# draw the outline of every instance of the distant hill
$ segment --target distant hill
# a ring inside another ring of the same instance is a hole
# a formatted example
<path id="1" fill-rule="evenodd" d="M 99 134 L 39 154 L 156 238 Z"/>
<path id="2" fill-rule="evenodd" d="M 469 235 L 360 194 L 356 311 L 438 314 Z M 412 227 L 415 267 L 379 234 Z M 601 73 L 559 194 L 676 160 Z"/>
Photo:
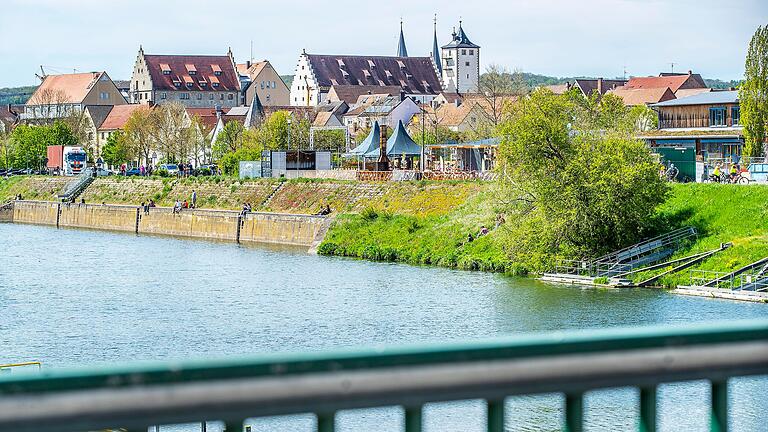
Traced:
<path id="1" fill-rule="evenodd" d="M 37 86 L 26 86 L 24 87 L 0 88 L 0 105 L 15 104 L 21 104 L 26 103 L 31 96 L 34 92 Z"/>
<path id="2" fill-rule="evenodd" d="M 280 75 L 280 77 L 284 82 L 289 89 L 291 88 L 292 83 L 294 76 L 295 75 Z"/>

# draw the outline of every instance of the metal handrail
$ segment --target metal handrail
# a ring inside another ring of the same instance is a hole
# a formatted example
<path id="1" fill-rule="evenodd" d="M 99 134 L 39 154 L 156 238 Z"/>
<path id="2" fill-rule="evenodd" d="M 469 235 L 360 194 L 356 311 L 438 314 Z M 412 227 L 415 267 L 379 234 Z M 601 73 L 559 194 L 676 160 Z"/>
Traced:
<path id="1" fill-rule="evenodd" d="M 421 431 L 422 405 L 429 402 L 483 398 L 487 400 L 489 432 L 504 430 L 504 398 L 511 395 L 562 392 L 566 394 L 565 417 L 566 430 L 583 430 L 583 392 L 600 388 L 635 386 L 640 388 L 640 430 L 656 430 L 656 386 L 662 383 L 699 379 L 712 381 L 712 424 L 727 429 L 728 377 L 768 373 L 768 319 L 692 325 L 561 332 L 501 338 L 465 343 L 369 349 L 328 353 L 275 355 L 228 360 L 171 362 L 100 369 L 51 370 L 41 375 L 0 377 L 0 430 L 27 432 L 90 430 L 120 427 L 139 430 L 151 425 L 222 419 L 228 431 L 242 430 L 245 418 L 313 412 L 317 415 L 319 431 L 334 431 L 334 415 L 337 410 L 394 405 L 405 406 L 406 432 Z"/>
<path id="2" fill-rule="evenodd" d="M 595 262 L 617 262 L 617 257 L 623 253 L 629 252 L 635 249 L 641 249 L 643 245 L 648 245 L 659 241 L 661 246 L 666 246 L 684 239 L 696 234 L 696 229 L 693 227 L 683 227 L 655 237 L 647 239 L 635 244 L 619 250 L 610 253 L 596 259 Z"/>

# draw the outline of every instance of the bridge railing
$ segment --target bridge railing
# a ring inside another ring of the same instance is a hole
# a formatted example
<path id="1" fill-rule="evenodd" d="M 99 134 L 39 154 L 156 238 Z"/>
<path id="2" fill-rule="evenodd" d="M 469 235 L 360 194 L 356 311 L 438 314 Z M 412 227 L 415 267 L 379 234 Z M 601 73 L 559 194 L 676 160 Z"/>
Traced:
<path id="1" fill-rule="evenodd" d="M 422 430 L 422 405 L 431 402 L 473 399 L 487 400 L 487 431 L 496 432 L 504 430 L 505 396 L 557 392 L 565 393 L 564 431 L 582 431 L 584 420 L 583 394 L 592 389 L 632 386 L 640 389 L 638 430 L 656 431 L 657 386 L 662 383 L 702 379 L 711 381 L 711 430 L 728 430 L 728 378 L 768 373 L 768 320 L 691 325 L 563 332 L 429 346 L 371 349 L 320 354 L 276 355 L 231 360 L 172 362 L 114 368 L 46 371 L 37 375 L 0 377 L 0 429 L 18 432 L 81 431 L 120 427 L 129 430 L 146 430 L 147 426 L 210 420 L 224 421 L 227 431 L 242 431 L 246 418 L 315 412 L 318 431 L 329 432 L 335 429 L 335 413 L 340 410 L 398 405 L 404 407 L 406 432 Z"/>

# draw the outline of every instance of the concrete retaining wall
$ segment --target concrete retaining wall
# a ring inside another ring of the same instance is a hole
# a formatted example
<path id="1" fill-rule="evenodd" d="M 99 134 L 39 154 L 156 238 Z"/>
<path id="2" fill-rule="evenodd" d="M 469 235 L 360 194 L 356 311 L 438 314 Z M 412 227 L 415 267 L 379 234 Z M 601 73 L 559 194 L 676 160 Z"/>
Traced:
<path id="1" fill-rule="evenodd" d="M 318 216 L 269 213 L 249 213 L 243 216 L 237 211 L 197 210 L 183 210 L 176 215 L 170 208 L 153 208 L 147 213 L 135 206 L 76 204 L 67 204 L 39 201 L 16 201 L 13 206 L 13 222 L 79 228 L 110 230 L 152 234 L 202 238 L 238 242 L 253 242 L 313 246 L 326 231 L 329 218 Z"/>

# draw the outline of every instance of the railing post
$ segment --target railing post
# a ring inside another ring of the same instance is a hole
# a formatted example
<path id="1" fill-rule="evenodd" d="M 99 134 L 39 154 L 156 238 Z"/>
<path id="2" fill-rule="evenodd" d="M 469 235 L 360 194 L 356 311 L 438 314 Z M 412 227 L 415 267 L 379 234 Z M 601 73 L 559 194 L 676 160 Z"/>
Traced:
<path id="1" fill-rule="evenodd" d="M 499 400 L 487 400 L 487 432 L 504 432 L 504 426 L 505 414 L 504 398 Z"/>
<path id="2" fill-rule="evenodd" d="M 583 432 L 583 394 L 581 393 L 565 394 L 565 424 L 562 432 Z"/>
<path id="3" fill-rule="evenodd" d="M 422 406 L 416 407 L 405 407 L 405 432 L 421 432 L 422 428 L 422 423 L 423 419 L 422 412 Z"/>
<path id="4" fill-rule="evenodd" d="M 225 422 L 225 426 L 224 428 L 225 432 L 241 432 L 243 431 L 243 427 L 244 421 L 240 420 L 242 421 L 227 421 Z"/>
<path id="5" fill-rule="evenodd" d="M 318 429 L 317 427 L 318 432 L 335 432 L 335 413 L 318 413 L 317 415 Z"/>
<path id="6" fill-rule="evenodd" d="M 642 432 L 656 432 L 656 420 L 657 400 L 656 387 L 642 387 L 640 390 L 640 408 L 639 431 Z"/>
<path id="7" fill-rule="evenodd" d="M 727 400 L 728 396 L 727 385 L 727 379 L 720 381 L 712 381 L 711 386 L 711 417 L 710 430 L 713 432 L 728 432 L 728 405 Z"/>

